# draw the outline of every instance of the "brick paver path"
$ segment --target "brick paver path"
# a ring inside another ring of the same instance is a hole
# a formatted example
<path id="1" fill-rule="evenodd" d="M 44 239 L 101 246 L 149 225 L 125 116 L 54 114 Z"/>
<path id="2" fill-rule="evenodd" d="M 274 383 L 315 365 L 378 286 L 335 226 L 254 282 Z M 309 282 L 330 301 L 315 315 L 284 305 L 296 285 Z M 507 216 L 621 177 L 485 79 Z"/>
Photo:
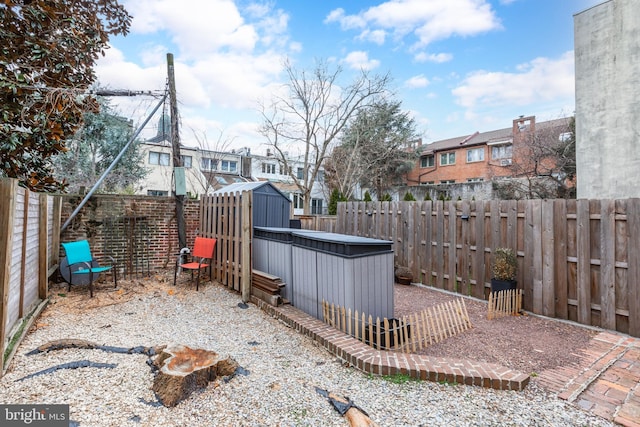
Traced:
<path id="1" fill-rule="evenodd" d="M 561 398 L 597 415 L 628 427 L 640 427 L 640 339 L 609 332 L 602 332 L 592 339 L 586 353 L 577 356 L 576 364 L 566 367 L 560 367 L 543 372 L 537 380 L 541 386 L 557 394 Z"/>

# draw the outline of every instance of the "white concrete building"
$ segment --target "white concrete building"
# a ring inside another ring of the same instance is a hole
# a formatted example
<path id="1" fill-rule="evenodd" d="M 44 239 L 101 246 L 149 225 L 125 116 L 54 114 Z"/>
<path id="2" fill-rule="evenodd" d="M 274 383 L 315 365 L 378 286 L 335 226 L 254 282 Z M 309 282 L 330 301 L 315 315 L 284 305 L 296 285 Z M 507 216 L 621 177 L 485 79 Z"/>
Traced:
<path id="1" fill-rule="evenodd" d="M 575 62 L 577 193 L 577 197 L 598 199 L 640 197 L 640 184 L 637 177 L 640 165 L 640 0 L 610 0 L 574 15 Z"/>

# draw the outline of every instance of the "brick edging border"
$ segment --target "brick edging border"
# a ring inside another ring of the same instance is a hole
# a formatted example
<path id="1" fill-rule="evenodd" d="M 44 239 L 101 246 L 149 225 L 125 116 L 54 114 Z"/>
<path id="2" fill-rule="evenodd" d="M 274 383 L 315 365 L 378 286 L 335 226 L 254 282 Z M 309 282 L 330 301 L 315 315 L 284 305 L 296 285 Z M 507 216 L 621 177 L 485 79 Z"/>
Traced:
<path id="1" fill-rule="evenodd" d="M 250 301 L 269 315 L 281 321 L 302 334 L 311 338 L 340 359 L 363 372 L 380 375 L 404 374 L 416 379 L 478 386 L 500 390 L 509 390 L 522 391 L 529 382 L 530 376 L 497 364 L 483 363 L 460 359 L 443 358 L 381 350 L 377 350 L 301 311 L 289 305 L 275 307 L 253 296 Z"/>

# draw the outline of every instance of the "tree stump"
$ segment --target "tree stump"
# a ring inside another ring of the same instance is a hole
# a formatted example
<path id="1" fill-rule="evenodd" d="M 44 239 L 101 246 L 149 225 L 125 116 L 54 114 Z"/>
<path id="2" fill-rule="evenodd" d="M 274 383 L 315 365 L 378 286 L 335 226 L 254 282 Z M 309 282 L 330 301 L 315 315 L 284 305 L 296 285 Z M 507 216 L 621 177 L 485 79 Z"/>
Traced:
<path id="1" fill-rule="evenodd" d="M 167 407 L 174 407 L 181 401 L 189 397 L 192 392 L 206 387 L 210 381 L 214 380 L 219 376 L 232 375 L 238 366 L 237 362 L 230 358 L 220 360 L 217 352 L 200 349 L 194 349 L 180 344 L 169 346 L 162 351 L 154 362 L 158 370 L 152 389 L 162 404 Z"/>

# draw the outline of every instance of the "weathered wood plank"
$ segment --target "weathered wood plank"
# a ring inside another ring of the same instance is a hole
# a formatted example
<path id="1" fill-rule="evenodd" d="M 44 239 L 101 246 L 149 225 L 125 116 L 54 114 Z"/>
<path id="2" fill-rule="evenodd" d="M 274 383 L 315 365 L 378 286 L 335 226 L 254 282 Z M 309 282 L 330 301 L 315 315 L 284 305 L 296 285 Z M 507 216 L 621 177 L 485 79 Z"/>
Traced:
<path id="1" fill-rule="evenodd" d="M 47 265 L 49 257 L 48 252 L 48 237 L 49 233 L 48 220 L 48 196 L 45 194 L 39 194 L 38 245 L 38 299 L 46 299 L 48 295 L 48 265 Z"/>
<path id="2" fill-rule="evenodd" d="M 444 221 L 444 209 L 443 202 L 438 201 L 435 203 L 436 209 L 436 226 L 435 232 L 436 236 L 433 256 L 435 260 L 434 267 L 436 274 L 435 286 L 440 289 L 444 289 Z"/>
<path id="3" fill-rule="evenodd" d="M 457 251 L 457 220 L 456 203 L 452 201 L 448 201 L 448 239 L 449 243 L 448 254 L 448 273 L 449 279 L 447 285 L 447 289 L 450 291 L 458 292 L 457 273 L 457 259 L 456 255 Z"/>
<path id="4" fill-rule="evenodd" d="M 601 200 L 601 207 L 600 232 L 600 283 L 601 327 L 614 330 L 616 326 L 616 316 L 615 311 L 616 307 L 615 282 L 615 200 Z"/>
<path id="5" fill-rule="evenodd" d="M 629 268 L 627 274 L 627 280 L 629 296 L 628 302 L 629 306 L 629 334 L 636 337 L 640 337 L 640 198 L 627 199 L 627 231 L 628 251 L 627 255 Z"/>
<path id="6" fill-rule="evenodd" d="M 554 278 L 556 258 L 555 250 L 554 221 L 554 204 L 553 200 L 543 200 L 541 206 L 541 243 L 542 255 L 541 259 L 542 265 L 541 277 L 542 297 L 542 314 L 553 318 L 555 314 L 555 295 Z"/>
<path id="7" fill-rule="evenodd" d="M 519 282 L 524 291 L 524 297 L 525 309 L 534 311 L 534 293 L 532 272 L 534 264 L 535 243 L 534 241 L 536 238 L 533 225 L 534 221 L 534 212 L 533 205 L 527 202 L 522 201 L 524 208 L 524 226 L 523 230 L 524 238 L 524 254 L 521 267 L 519 274 Z"/>
<path id="8" fill-rule="evenodd" d="M 591 299 L 590 276 L 590 228 L 589 205 L 589 200 L 580 199 L 576 201 L 577 217 L 576 229 L 577 253 L 577 300 L 578 304 L 577 308 L 578 320 L 581 324 L 591 325 Z"/>
<path id="9" fill-rule="evenodd" d="M 554 200 L 553 204 L 554 226 L 554 250 L 556 262 L 555 261 L 554 284 L 554 292 L 556 301 L 555 306 L 555 316 L 562 319 L 568 319 L 568 279 L 567 252 L 567 215 L 566 204 L 564 200 Z"/>
<path id="10" fill-rule="evenodd" d="M 4 343 L 6 342 L 9 331 L 7 324 L 7 320 L 9 311 L 10 273 L 13 242 L 13 229 L 14 225 L 16 202 L 16 194 L 18 187 L 18 181 L 14 179 L 8 179 L 4 178 L 0 180 L 0 198 L 3 202 L 0 206 L 0 234 L 0 298 L 0 342 L 0 375 L 1 377 L 4 364 Z"/>

